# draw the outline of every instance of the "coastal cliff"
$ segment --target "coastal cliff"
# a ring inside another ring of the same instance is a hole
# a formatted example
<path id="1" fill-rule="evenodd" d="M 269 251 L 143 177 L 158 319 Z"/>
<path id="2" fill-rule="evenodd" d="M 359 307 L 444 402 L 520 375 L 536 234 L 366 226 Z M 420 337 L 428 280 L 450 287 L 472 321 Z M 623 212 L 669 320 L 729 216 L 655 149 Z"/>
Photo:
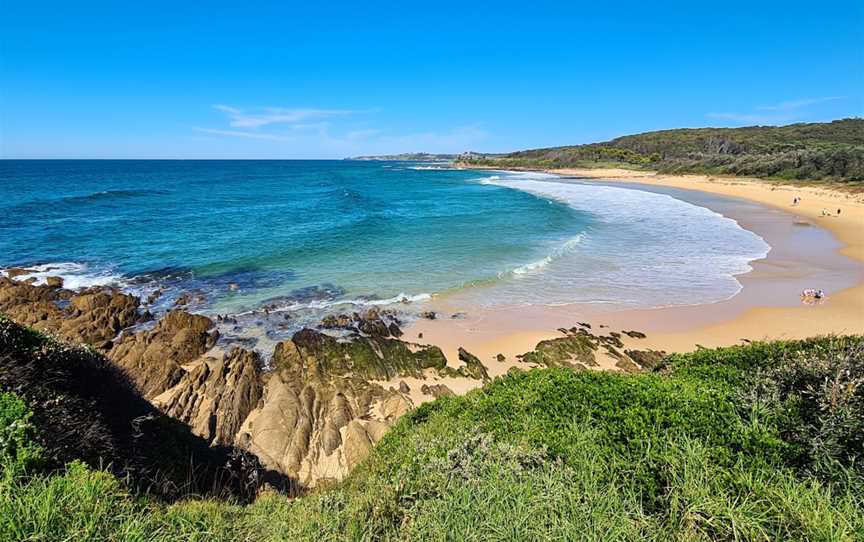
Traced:
<path id="1" fill-rule="evenodd" d="M 258 352 L 240 346 L 222 343 L 215 322 L 206 316 L 174 308 L 158 319 L 148 312 L 137 297 L 109 287 L 69 291 L 56 282 L 39 285 L 0 276 L 0 311 L 19 323 L 72 342 L 86 344 L 125 375 L 143 399 L 212 446 L 233 447 L 252 453 L 263 466 L 295 481 L 300 487 L 311 487 L 325 480 L 341 480 L 364 458 L 399 418 L 417 405 L 418 393 L 427 400 L 453 393 L 444 381 L 468 381 L 473 388 L 491 380 L 486 366 L 474 355 L 460 347 L 457 365 L 450 365 L 439 347 L 403 341 L 397 314 L 376 309 L 324 318 L 318 329 L 304 328 L 290 340 L 279 342 L 266 362 Z M 526 353 L 517 361 L 525 367 L 596 368 L 598 356 L 606 354 L 621 371 L 637 371 L 656 362 L 660 352 L 625 350 L 618 333 L 597 337 L 584 328 L 562 329 L 562 337 L 541 342 L 534 351 Z M 413 393 L 401 378 L 417 379 L 423 384 Z"/>
<path id="2" fill-rule="evenodd" d="M 447 367 L 442 351 L 435 347 L 404 342 L 394 337 L 402 333 L 393 322 L 387 323 L 377 310 L 327 323 L 329 327 L 340 326 L 349 336 L 343 340 L 309 328 L 295 334 L 294 340 L 278 343 L 267 368 L 258 353 L 239 347 L 217 348 L 219 335 L 211 318 L 174 309 L 157 321 L 148 312 L 139 310 L 140 299 L 116 290 L 99 288 L 74 292 L 57 285 L 35 285 L 0 276 L 0 310 L 15 321 L 69 341 L 87 344 L 124 373 L 141 396 L 167 415 L 183 423 L 212 446 L 238 446 L 255 454 L 264 465 L 310 487 L 322 480 L 339 480 L 364 458 L 392 424 L 415 404 L 406 393 L 371 382 L 403 376 L 422 377 L 428 372 L 482 379 L 482 364 L 474 360 L 464 369 Z"/>
<path id="3" fill-rule="evenodd" d="M 592 348 L 615 347 L 613 339 L 595 340 L 576 330 L 536 352 L 534 360 L 557 368 L 514 371 L 463 397 L 444 396 L 404 414 L 346 480 L 291 499 L 273 492 L 280 480 L 238 449 L 217 462 L 226 447 L 210 446 L 138 398 L 109 374 L 121 375 L 114 364 L 93 350 L 65 345 L 0 317 L 0 460 L 4 475 L 0 479 L 0 537 L 5 539 L 164 540 L 434 540 L 469 530 L 490 539 L 536 540 L 539 532 L 551 539 L 580 539 L 588 531 L 601 540 L 858 539 L 864 530 L 862 502 L 862 337 L 842 337 L 746 345 L 664 357 L 650 371 L 633 374 L 577 370 L 565 364 L 590 363 Z M 290 412 L 327 407 L 332 420 L 320 429 L 321 451 L 338 448 L 340 437 L 356 450 L 381 427 L 366 420 L 351 420 L 339 434 L 334 430 L 356 405 L 344 395 L 345 383 L 298 393 L 296 375 L 317 373 L 317 378 L 334 380 L 317 355 L 285 343 L 276 356 L 280 385 L 269 385 L 261 416 L 246 419 L 278 441 L 271 449 L 287 449 L 284 429 L 257 425 L 267 409 Z M 179 493 L 129 493 L 128 481 L 144 468 L 185 467 L 184 457 L 228 478 L 237 490 L 209 493 L 183 485 Z M 129 470 L 82 463 L 106 453 L 138 459 Z M 299 413 L 294 420 L 304 436 L 318 423 Z M 304 463 L 306 455 L 271 457 L 272 462 Z M 45 471 L 45 458 L 70 461 Z M 227 370 L 225 383 L 247 371 Z M 218 383 L 207 369 L 198 381 Z M 197 498 L 202 494 L 229 497 L 227 501 Z M 255 397 L 256 389 L 240 385 L 244 395 Z M 63 512 L 40 516 L 40 511 L 60 508 Z M 346 453 L 349 466 L 361 457 Z M 232 365 L 248 367 L 245 362 L 235 356 Z M 234 504 L 245 493 L 245 507 Z"/>

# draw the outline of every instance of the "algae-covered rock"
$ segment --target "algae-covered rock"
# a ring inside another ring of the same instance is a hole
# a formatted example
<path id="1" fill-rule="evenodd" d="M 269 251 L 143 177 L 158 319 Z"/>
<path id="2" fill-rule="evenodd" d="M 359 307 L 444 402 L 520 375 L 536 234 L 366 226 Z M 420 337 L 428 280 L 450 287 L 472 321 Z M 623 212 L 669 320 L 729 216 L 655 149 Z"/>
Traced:
<path id="1" fill-rule="evenodd" d="M 342 340 L 315 330 L 306 328 L 293 335 L 292 343 L 296 351 L 291 361 L 302 374 L 326 377 L 353 375 L 369 380 L 387 380 L 399 376 L 423 377 L 424 369 L 442 369 L 446 364 L 446 359 L 439 347 L 419 345 L 388 338 L 359 337 L 352 340 Z M 282 364 L 285 347 L 277 350 L 279 358 L 274 361 Z"/>
<path id="2" fill-rule="evenodd" d="M 446 366 L 438 370 L 439 375 L 447 377 L 460 377 L 486 381 L 490 380 L 487 369 L 478 358 L 463 348 L 459 346 L 458 351 L 459 360 L 466 364 L 456 369 Z"/>
<path id="3" fill-rule="evenodd" d="M 641 370 L 639 366 L 628 356 L 624 355 L 618 357 L 616 361 L 616 367 L 626 372 L 635 373 Z"/>
<path id="4" fill-rule="evenodd" d="M 625 353 L 636 363 L 643 369 L 652 369 L 660 364 L 661 361 L 666 357 L 666 353 L 664 351 L 650 350 L 626 350 Z"/>
<path id="5" fill-rule="evenodd" d="M 375 338 L 400 337 L 403 333 L 399 326 L 400 322 L 395 311 L 371 308 L 359 313 L 331 315 L 325 317 L 320 324 L 323 329 L 339 329 L 347 331 L 354 335 L 365 336 Z"/>
<path id="6" fill-rule="evenodd" d="M 430 395 L 437 399 L 437 398 L 447 396 L 451 396 L 455 395 L 453 391 L 444 384 L 424 384 L 421 388 L 421 392 L 425 395 Z"/>
<path id="7" fill-rule="evenodd" d="M 533 351 L 517 356 L 520 361 L 547 367 L 565 367 L 576 368 L 578 363 L 584 366 L 598 366 L 595 353 L 598 347 L 598 342 L 594 337 L 583 330 L 574 329 L 570 330 L 563 330 L 567 335 L 558 338 L 541 341 Z"/>

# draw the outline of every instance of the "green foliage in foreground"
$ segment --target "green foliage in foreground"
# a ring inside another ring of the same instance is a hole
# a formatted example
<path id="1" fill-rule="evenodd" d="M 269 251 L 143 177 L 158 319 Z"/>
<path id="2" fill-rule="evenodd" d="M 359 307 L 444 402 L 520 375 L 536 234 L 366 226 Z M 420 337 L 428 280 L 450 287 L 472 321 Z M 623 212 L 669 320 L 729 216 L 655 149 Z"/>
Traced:
<path id="1" fill-rule="evenodd" d="M 629 375 L 552 369 L 509 375 L 463 397 L 446 397 L 422 406 L 405 416 L 376 448 L 375 453 L 344 482 L 292 501 L 268 492 L 246 507 L 210 500 L 191 500 L 166 506 L 131 495 L 116 478 L 74 463 L 58 475 L 6 476 L 0 487 L 0 540 L 754 540 L 864 540 L 864 472 L 861 467 L 864 432 L 864 337 L 848 337 L 748 345 L 672 356 L 654 373 Z"/>
<path id="2" fill-rule="evenodd" d="M 32 414 L 23 401 L 13 394 L 0 392 L 0 464 L 4 470 L 10 474 L 19 474 L 31 470 L 40 464 L 43 454 L 42 448 L 35 440 L 35 429 L 31 422 Z"/>
<path id="3" fill-rule="evenodd" d="M 528 150 L 501 155 L 462 155 L 459 160 L 475 165 L 502 169 L 513 168 L 548 169 L 574 167 L 620 167 L 655 170 L 665 173 L 698 173 L 761 177 L 788 180 L 819 180 L 861 184 L 864 179 L 864 119 L 853 118 L 824 123 L 804 123 L 785 126 L 758 126 L 738 128 L 710 128 L 665 130 L 626 136 L 601 143 Z"/>

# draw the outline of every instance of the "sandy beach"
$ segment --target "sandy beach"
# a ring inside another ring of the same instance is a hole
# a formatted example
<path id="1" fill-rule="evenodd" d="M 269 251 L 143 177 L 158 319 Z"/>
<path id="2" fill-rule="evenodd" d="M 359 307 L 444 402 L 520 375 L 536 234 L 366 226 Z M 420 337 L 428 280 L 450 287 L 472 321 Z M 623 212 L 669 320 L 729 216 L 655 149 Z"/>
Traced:
<path id="1" fill-rule="evenodd" d="M 686 189 L 694 199 L 701 192 L 759 204 L 742 211 L 734 206 L 718 210 L 764 238 L 773 248 L 766 258 L 752 262 L 753 271 L 737 276 L 743 290 L 729 300 L 711 304 L 598 313 L 583 305 L 469 311 L 464 317 L 453 319 L 447 315 L 464 310 L 456 300 L 442 299 L 434 301 L 442 318 L 418 321 L 407 330 L 406 336 L 441 346 L 452 362 L 460 345 L 488 364 L 491 375 L 499 375 L 518 364 L 516 355 L 532 350 L 538 341 L 561 336 L 557 329 L 587 322 L 596 330 L 640 330 L 649 336 L 645 339 L 624 339 L 628 346 L 676 352 L 693 350 L 698 345 L 709 347 L 739 344 L 744 340 L 803 338 L 823 334 L 864 333 L 864 196 L 825 188 L 783 185 L 754 179 L 667 175 L 618 169 L 564 169 L 547 171 L 578 182 L 627 183 L 648 190 Z M 830 295 L 817 304 L 803 304 L 798 294 L 806 287 L 824 288 Z M 675 196 L 686 200 L 689 193 L 679 192 Z M 498 354 L 505 355 L 505 362 L 495 361 Z M 615 367 L 610 360 L 600 368 Z M 802 198 L 798 205 L 791 205 L 796 197 Z M 823 216 L 823 210 L 830 211 L 831 216 Z"/>

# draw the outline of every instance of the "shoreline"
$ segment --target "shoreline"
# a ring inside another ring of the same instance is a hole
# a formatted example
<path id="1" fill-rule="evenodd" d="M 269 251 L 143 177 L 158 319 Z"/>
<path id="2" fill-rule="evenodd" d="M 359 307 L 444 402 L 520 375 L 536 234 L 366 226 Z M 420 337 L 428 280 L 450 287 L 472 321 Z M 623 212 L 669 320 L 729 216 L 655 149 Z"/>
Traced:
<path id="1" fill-rule="evenodd" d="M 463 346 L 489 365 L 491 376 L 502 374 L 517 364 L 515 356 L 533 349 L 538 342 L 562 336 L 555 329 L 576 325 L 577 321 L 620 331 L 630 329 L 647 332 L 647 339 L 625 341 L 629 347 L 678 352 L 689 351 L 699 346 L 730 346 L 748 340 L 801 338 L 826 334 L 861 333 L 864 328 L 864 197 L 824 188 L 770 184 L 758 179 L 711 177 L 703 175 L 669 175 L 618 169 L 556 169 L 535 171 L 558 175 L 560 182 L 574 181 L 587 183 L 630 184 L 637 189 L 691 191 L 693 196 L 703 193 L 755 204 L 760 207 L 749 213 L 726 214 L 745 228 L 764 237 L 773 248 L 766 258 L 751 262 L 751 272 L 736 276 L 743 289 L 730 299 L 710 304 L 644 309 L 628 309 L 605 313 L 594 312 L 583 306 L 545 307 L 511 310 L 487 310 L 460 320 L 444 319 L 416 322 L 405 329 L 412 339 L 422 333 L 423 341 L 440 346 L 450 360 L 455 359 L 457 348 Z M 812 277 L 829 280 L 831 276 L 845 273 L 854 276 L 854 283 L 831 292 L 822 304 L 806 306 L 796 296 Z M 789 246 L 790 232 L 805 223 L 819 227 L 804 228 L 810 237 L 826 231 L 835 241 L 829 248 L 823 235 L 819 242 L 828 248 L 810 251 L 808 247 Z M 824 208 L 841 210 L 840 216 L 821 216 Z M 794 208 L 791 203 L 794 196 L 802 197 L 802 202 Z M 445 310 L 463 310 L 444 303 L 438 305 Z M 504 354 L 506 362 L 495 362 L 497 354 Z M 601 369 L 615 366 L 601 363 Z"/>
<path id="2" fill-rule="evenodd" d="M 721 214 L 763 238 L 772 247 L 766 257 L 750 261 L 750 271 L 734 275 L 742 289 L 730 298 L 710 303 L 633 309 L 581 303 L 482 309 L 471 297 L 449 292 L 422 303 L 422 312 L 435 311 L 440 317 L 433 320 L 418 318 L 403 325 L 404 341 L 440 347 L 453 370 L 461 366 L 460 347 L 475 355 L 486 366 L 491 377 L 502 375 L 512 368 L 530 368 L 516 357 L 533 350 L 541 341 L 563 337 L 560 330 L 586 323 L 593 333 L 620 335 L 623 349 L 686 352 L 700 346 L 723 346 L 741 343 L 742 339 L 802 338 L 822 334 L 864 332 L 864 210 L 864 196 L 815 187 L 780 186 L 756 180 L 695 175 L 675 176 L 616 169 L 568 169 L 541 171 L 557 175 L 556 182 L 607 185 L 662 193 Z M 267 358 L 278 341 L 290 338 L 280 310 L 272 313 L 265 308 L 248 313 L 248 321 L 239 323 L 240 313 L 214 319 L 225 343 L 251 347 Z M 475 379 L 432 376 L 375 382 L 385 387 L 397 387 L 404 379 L 412 388 L 411 398 L 417 405 L 433 397 L 418 392 L 423 383 L 443 384 L 459 395 L 481 385 Z M 798 293 L 809 287 L 825 288 L 829 295 L 821 305 L 802 306 Z M 602 350 L 597 352 L 598 369 L 617 370 L 623 368 Z M 841 216 L 821 217 L 822 208 L 842 208 Z M 800 206 L 790 207 L 793 196 L 804 196 Z M 197 312 L 194 301 L 180 307 Z M 645 338 L 630 336 L 628 330 L 647 334 Z M 465 168 L 492 171 L 487 168 Z"/>

